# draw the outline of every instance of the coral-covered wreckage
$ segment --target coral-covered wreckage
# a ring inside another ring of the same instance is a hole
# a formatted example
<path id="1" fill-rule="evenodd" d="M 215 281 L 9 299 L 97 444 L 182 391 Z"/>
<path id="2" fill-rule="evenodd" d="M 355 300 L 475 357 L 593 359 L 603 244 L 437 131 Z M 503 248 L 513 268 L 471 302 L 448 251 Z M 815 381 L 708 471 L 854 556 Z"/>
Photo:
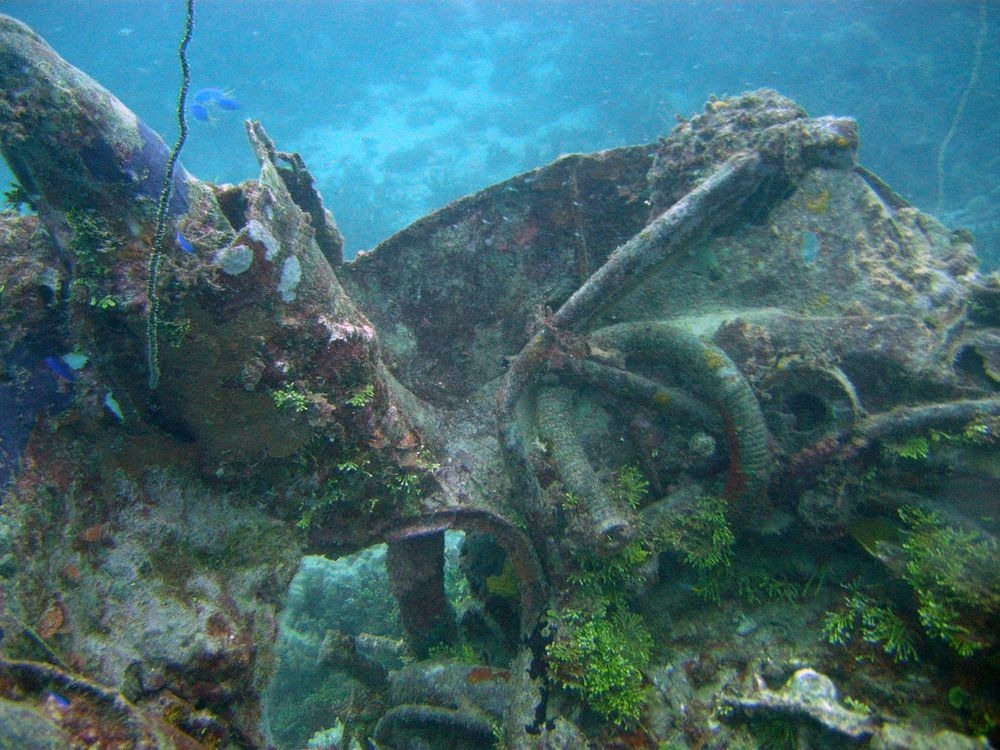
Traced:
<path id="1" fill-rule="evenodd" d="M 918 211 L 856 162 L 858 126 L 848 117 L 813 117 L 772 90 L 715 100 L 656 143 L 563 158 L 439 209 L 350 262 L 301 157 L 277 151 L 258 122 L 246 123 L 261 175 L 238 185 L 210 185 L 179 168 L 173 178 L 162 258 L 149 264 L 169 148 L 110 93 L 64 61 L 23 23 L 0 16 L 0 147 L 19 184 L 8 200 L 33 208 L 0 214 L 0 349 L 3 365 L 0 458 L 0 747 L 264 748 L 271 742 L 264 692 L 275 669 L 278 615 L 302 555 L 337 557 L 384 542 L 391 591 L 398 602 L 408 660 L 381 663 L 360 633 L 328 632 L 318 662 L 355 680 L 354 705 L 330 706 L 324 747 L 786 747 L 985 747 L 1000 720 L 1000 516 L 1000 282 L 977 272 L 972 237 Z M 444 591 L 444 533 L 464 531 L 470 572 L 477 554 L 495 561 L 459 606 Z"/>

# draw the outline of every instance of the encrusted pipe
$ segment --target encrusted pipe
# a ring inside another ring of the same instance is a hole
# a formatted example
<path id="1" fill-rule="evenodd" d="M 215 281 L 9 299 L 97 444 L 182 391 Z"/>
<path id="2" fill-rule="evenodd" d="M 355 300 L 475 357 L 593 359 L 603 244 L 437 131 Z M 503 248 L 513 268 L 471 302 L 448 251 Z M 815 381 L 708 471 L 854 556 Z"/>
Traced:
<path id="1" fill-rule="evenodd" d="M 604 485 L 597 476 L 581 445 L 572 415 L 573 393 L 567 387 L 544 387 L 538 391 L 536 398 L 538 432 L 543 441 L 548 442 L 561 479 L 565 489 L 576 497 L 583 512 L 587 515 L 594 544 L 601 548 L 618 548 L 631 536 L 631 526 L 625 513 L 612 502 Z"/>
<path id="2" fill-rule="evenodd" d="M 976 400 L 965 400 L 897 408 L 890 411 L 871 415 L 857 424 L 851 434 L 868 441 L 890 439 L 930 429 L 948 430 L 961 429 L 978 417 L 993 417 L 1000 416 L 1000 398 L 988 398 Z"/>
<path id="3" fill-rule="evenodd" d="M 544 502 L 541 489 L 523 435 L 523 428 L 514 418 L 503 422 L 500 426 L 500 441 L 506 466 L 511 482 L 511 492 L 517 500 L 517 507 L 524 515 L 529 525 L 529 532 L 538 544 L 543 540 L 538 536 L 550 527 L 550 513 Z"/>
<path id="4" fill-rule="evenodd" d="M 572 329 L 592 319 L 604 309 L 618 301 L 651 272 L 671 258 L 673 252 L 697 235 L 710 229 L 734 214 L 773 169 L 759 156 L 751 152 L 741 152 L 731 157 L 696 187 L 611 254 L 605 263 L 555 312 L 549 325 L 541 329 L 525 346 L 511 365 L 498 393 L 498 405 L 502 423 L 511 412 L 537 369 L 543 350 L 552 343 L 554 329 Z"/>
<path id="5" fill-rule="evenodd" d="M 605 389 L 622 398 L 638 401 L 664 412 L 687 418 L 706 428 L 721 431 L 723 424 L 717 411 L 703 401 L 680 388 L 665 385 L 653 379 L 625 370 L 589 360 L 573 360 L 566 366 L 574 376 L 585 383 Z"/>
<path id="6" fill-rule="evenodd" d="M 0 14 L 0 79 L 4 95 L 0 97 L 0 150 L 23 189 L 27 192 L 48 228 L 53 211 L 89 210 L 104 214 L 130 207 L 138 208 L 137 198 L 145 198 L 155 203 L 161 192 L 170 152 L 160 137 L 103 87 L 61 58 L 43 39 L 21 22 Z M 180 167 L 174 173 L 170 209 L 174 216 L 187 208 L 187 173 Z"/>
<path id="7" fill-rule="evenodd" d="M 381 531 L 381 536 L 391 545 L 399 541 L 452 530 L 465 532 L 478 531 L 491 535 L 506 553 L 516 576 L 521 597 L 522 635 L 528 636 L 547 606 L 550 591 L 542 567 L 535 550 L 525 533 L 508 519 L 495 512 L 478 508 L 465 507 L 435 512 L 417 518 L 404 520 L 401 525 Z"/>
<path id="8" fill-rule="evenodd" d="M 732 156 L 696 187 L 609 256 L 607 260 L 554 314 L 552 324 L 558 328 L 571 329 L 591 319 L 620 299 L 658 267 L 670 259 L 672 252 L 702 232 L 707 231 L 732 215 L 755 190 L 772 169 L 759 155 L 751 152 L 742 152 Z"/>
<path id="9" fill-rule="evenodd" d="M 491 747 L 496 740 L 491 721 L 470 711 L 422 704 L 403 704 L 395 707 L 386 712 L 377 722 L 374 733 L 375 739 L 381 743 L 391 743 L 399 732 L 413 731 L 431 735 L 436 739 L 449 738 L 456 742 L 464 742 L 461 747 Z"/>
<path id="10" fill-rule="evenodd" d="M 848 461 L 869 443 L 875 441 L 896 440 L 932 429 L 943 430 L 962 430 L 976 419 L 995 418 L 1000 416 L 1000 398 L 978 399 L 898 407 L 889 411 L 871 415 L 856 423 L 852 429 L 835 436 L 828 436 L 792 456 L 786 464 L 785 480 L 806 487 L 813 484 L 827 465 L 840 461 Z"/>
<path id="11" fill-rule="evenodd" d="M 722 349 L 677 326 L 655 321 L 619 324 L 595 332 L 589 340 L 601 348 L 616 348 L 625 354 L 626 358 L 665 366 L 684 388 L 714 404 L 722 417 L 730 454 L 730 462 L 726 496 L 735 499 L 748 500 L 759 499 L 766 489 L 772 466 L 767 427 L 754 392 L 739 370 Z"/>
<path id="12" fill-rule="evenodd" d="M 420 657 L 424 657 L 432 646 L 453 642 L 455 637 L 454 613 L 447 600 L 444 588 L 444 532 L 435 532 L 389 542 L 386 561 L 391 590 L 399 604 L 402 624 L 412 648 Z"/>

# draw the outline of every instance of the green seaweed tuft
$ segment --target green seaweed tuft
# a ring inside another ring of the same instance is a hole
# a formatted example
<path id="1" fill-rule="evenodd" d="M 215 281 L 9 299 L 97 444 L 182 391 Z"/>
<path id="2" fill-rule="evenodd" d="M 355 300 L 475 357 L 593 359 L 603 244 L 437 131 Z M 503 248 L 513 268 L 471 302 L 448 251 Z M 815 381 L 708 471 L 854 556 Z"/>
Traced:
<path id="1" fill-rule="evenodd" d="M 14 182 L 10 188 L 3 193 L 3 203 L 6 210 L 10 210 L 16 212 L 21 212 L 25 206 L 32 210 L 36 210 L 27 191 L 18 183 Z"/>
<path id="2" fill-rule="evenodd" d="M 307 411 L 309 403 L 308 396 L 295 388 L 294 386 L 288 385 L 280 389 L 273 391 L 271 395 L 277 408 L 284 410 L 289 410 L 299 413 Z"/>
<path id="3" fill-rule="evenodd" d="M 615 610 L 606 603 L 589 614 L 575 609 L 565 609 L 558 613 L 550 613 L 550 621 L 556 636 L 545 648 L 553 676 L 562 687 L 580 694 L 589 707 L 607 719 L 621 726 L 637 721 L 648 696 L 648 688 L 644 683 L 643 670 L 648 666 L 653 640 L 638 614 Z"/>
<path id="4" fill-rule="evenodd" d="M 359 389 L 351 396 L 346 401 L 347 404 L 354 407 L 364 407 L 373 401 L 375 394 L 374 386 L 371 384 L 367 384 Z"/>
<path id="5" fill-rule="evenodd" d="M 637 540 L 628 544 L 616 554 L 605 556 L 589 553 L 578 555 L 576 559 L 577 567 L 568 577 L 570 583 L 580 588 L 584 593 L 611 601 L 617 606 L 625 607 L 626 591 L 637 589 L 645 582 L 646 574 L 643 566 L 649 560 L 653 553 L 642 541 Z"/>
<path id="6" fill-rule="evenodd" d="M 918 601 L 918 618 L 929 635 L 944 641 L 961 656 L 969 656 L 986 646 L 988 642 L 972 627 L 972 622 L 996 614 L 1000 609 L 1000 546 L 995 539 L 976 531 L 963 529 L 946 524 L 938 513 L 904 505 L 897 511 L 904 525 L 902 548 L 905 565 L 904 577 L 913 589 Z"/>
<path id="7" fill-rule="evenodd" d="M 823 635 L 830 644 L 846 645 L 852 642 L 858 632 L 865 643 L 877 645 L 897 662 L 914 662 L 918 660 L 914 636 L 906 624 L 896 613 L 888 603 L 868 596 L 855 587 L 848 587 L 842 610 L 826 613 L 823 626 Z"/>
<path id="8" fill-rule="evenodd" d="M 683 553 L 685 562 L 700 571 L 706 571 L 730 568 L 733 562 L 735 537 L 726 516 L 726 501 L 717 497 L 703 497 L 686 515 L 677 518 L 668 526 L 657 531 L 658 543 Z"/>
<path id="9" fill-rule="evenodd" d="M 886 447 L 890 453 L 901 458 L 918 461 L 922 461 L 927 459 L 930 451 L 930 441 L 925 435 L 912 435 L 901 441 L 888 443 Z"/>
<path id="10" fill-rule="evenodd" d="M 612 498 L 620 504 L 626 504 L 634 510 L 639 508 L 647 494 L 650 483 L 644 476 L 638 467 L 634 465 L 622 466 L 617 475 L 616 481 L 611 490 Z"/>

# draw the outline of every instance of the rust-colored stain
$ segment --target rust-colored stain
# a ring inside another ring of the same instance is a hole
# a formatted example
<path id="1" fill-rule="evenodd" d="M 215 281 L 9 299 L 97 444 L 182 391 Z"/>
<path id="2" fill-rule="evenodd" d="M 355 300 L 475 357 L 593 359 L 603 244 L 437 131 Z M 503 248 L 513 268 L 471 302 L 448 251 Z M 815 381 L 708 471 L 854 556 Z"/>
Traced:
<path id="1" fill-rule="evenodd" d="M 49 605 L 39 620 L 37 631 L 39 636 L 46 639 L 50 638 L 63 628 L 66 614 L 63 605 L 57 601 Z"/>
<path id="2" fill-rule="evenodd" d="M 225 616 L 219 612 L 215 612 L 207 619 L 206 626 L 206 631 L 210 636 L 217 637 L 225 637 L 229 636 L 231 631 L 229 625 Z"/>
<path id="3" fill-rule="evenodd" d="M 467 681 L 471 684 L 476 684 L 488 681 L 499 679 L 505 682 L 509 681 L 510 675 L 509 670 L 498 670 L 488 667 L 473 667 L 467 675 Z"/>
<path id="4" fill-rule="evenodd" d="M 81 544 L 90 546 L 103 544 L 110 540 L 110 535 L 105 524 L 94 524 L 81 531 L 76 538 Z"/>

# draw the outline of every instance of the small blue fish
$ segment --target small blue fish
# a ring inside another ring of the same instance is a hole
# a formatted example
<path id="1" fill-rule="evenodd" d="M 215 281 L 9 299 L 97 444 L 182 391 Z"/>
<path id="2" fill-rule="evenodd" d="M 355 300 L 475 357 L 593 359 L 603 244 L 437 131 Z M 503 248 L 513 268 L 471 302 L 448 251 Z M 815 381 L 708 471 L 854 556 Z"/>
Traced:
<path id="1" fill-rule="evenodd" d="M 52 356 L 46 356 L 43 361 L 47 368 L 60 378 L 69 381 L 75 380 L 76 376 L 72 369 L 60 358 Z"/>
<path id="2" fill-rule="evenodd" d="M 60 357 L 61 361 L 67 365 L 73 371 L 79 370 L 86 366 L 89 359 L 87 356 L 77 351 L 75 351 L 63 355 Z"/>
<path id="3" fill-rule="evenodd" d="M 209 102 L 213 102 L 221 96 L 223 92 L 219 89 L 198 89 L 191 98 L 200 104 L 208 104 Z"/>
<path id="4" fill-rule="evenodd" d="M 211 87 L 199 89 L 192 96 L 193 102 L 188 109 L 195 119 L 206 122 L 211 120 L 210 112 L 213 107 L 223 111 L 233 111 L 240 108 L 239 102 L 231 96 L 231 92 L 217 88 Z"/>
<path id="5" fill-rule="evenodd" d="M 54 692 L 49 691 L 46 695 L 47 700 L 50 701 L 57 706 L 62 709 L 68 708 L 70 705 L 70 701 L 64 697 Z"/>
<path id="6" fill-rule="evenodd" d="M 225 92 L 217 88 L 203 88 L 194 93 L 193 98 L 194 101 L 202 104 L 216 102 L 226 96 Z"/>
<path id="7" fill-rule="evenodd" d="M 215 101 L 216 105 L 221 109 L 231 111 L 239 109 L 240 105 L 238 101 L 229 97 L 221 97 Z"/>
<path id="8" fill-rule="evenodd" d="M 209 114 L 207 108 L 201 104 L 191 104 L 189 108 L 190 114 L 196 119 L 203 122 L 209 121 Z"/>
<path id="9" fill-rule="evenodd" d="M 178 229 L 175 234 L 175 243 L 182 251 L 188 254 L 195 254 L 195 249 L 189 241 L 188 241 Z"/>
<path id="10" fill-rule="evenodd" d="M 111 391 L 108 391 L 105 396 L 103 402 L 106 409 L 120 422 L 124 422 L 125 418 L 120 405 L 113 395 Z"/>

